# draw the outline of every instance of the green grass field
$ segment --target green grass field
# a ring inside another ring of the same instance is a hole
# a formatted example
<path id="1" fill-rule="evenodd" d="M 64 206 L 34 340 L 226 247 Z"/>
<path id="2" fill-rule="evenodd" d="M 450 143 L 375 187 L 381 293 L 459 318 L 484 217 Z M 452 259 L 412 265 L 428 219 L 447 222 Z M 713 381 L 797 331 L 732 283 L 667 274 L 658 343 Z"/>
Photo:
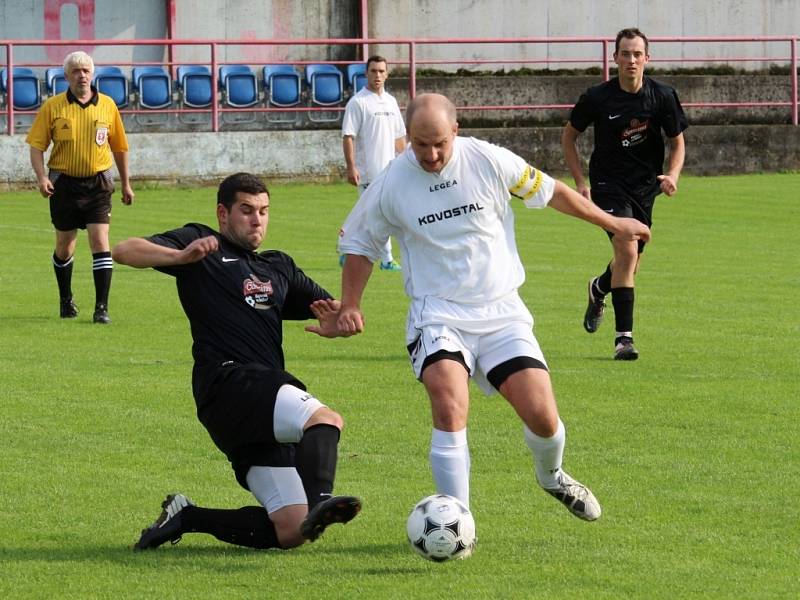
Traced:
<path id="1" fill-rule="evenodd" d="M 316 395 L 345 416 L 336 491 L 362 496 L 364 512 L 347 527 L 332 527 L 319 542 L 291 551 L 255 551 L 226 545 L 200 534 L 145 554 L 130 551 L 140 529 L 155 520 L 165 493 L 182 490 L 200 505 L 232 508 L 252 503 L 196 419 L 190 389 L 190 334 L 170 277 L 152 271 L 116 266 L 110 301 L 111 327 L 92 325 L 91 259 L 84 234 L 80 235 L 73 286 L 81 313 L 76 321 L 60 321 L 51 258 L 53 239 L 46 202 L 33 192 L 0 195 L 0 445 L 0 598 L 41 598 L 787 598 L 799 596 L 800 388 L 798 243 L 800 176 L 784 174 L 682 179 L 679 195 L 657 201 L 653 244 L 648 247 L 637 283 L 636 341 L 642 357 L 636 363 L 615 363 L 612 357 L 613 317 L 592 337 L 581 329 L 586 280 L 602 269 L 611 252 L 603 232 L 554 211 L 518 211 L 517 237 L 529 278 L 521 292 L 536 316 L 536 333 L 547 355 L 568 438 L 565 469 L 591 486 L 605 509 L 600 522 L 582 523 L 538 488 L 519 422 L 499 396 L 485 397 L 474 387 L 469 434 L 472 454 L 472 502 L 480 543 L 470 560 L 441 564 L 426 563 L 410 551 L 404 537 L 405 516 L 417 500 L 433 491 L 427 460 L 430 429 L 427 399 L 410 372 L 403 341 L 406 304 L 399 275 L 375 271 L 364 302 L 368 331 L 353 339 L 325 340 L 303 332 L 300 322 L 285 327 L 286 364 Z M 334 251 L 338 227 L 354 201 L 354 189 L 343 185 L 274 185 L 267 246 L 287 250 L 308 273 L 338 296 L 340 272 Z M 116 196 L 111 242 L 199 221 L 215 224 L 213 189 L 139 189 L 134 207 L 123 207 Z"/>

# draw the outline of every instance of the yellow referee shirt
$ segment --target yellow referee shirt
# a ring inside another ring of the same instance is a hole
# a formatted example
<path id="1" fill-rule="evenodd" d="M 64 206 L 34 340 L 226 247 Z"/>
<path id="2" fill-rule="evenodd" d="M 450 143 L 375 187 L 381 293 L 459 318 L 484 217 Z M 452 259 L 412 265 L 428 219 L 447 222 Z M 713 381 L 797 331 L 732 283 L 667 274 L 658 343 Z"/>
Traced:
<path id="1" fill-rule="evenodd" d="M 31 146 L 45 152 L 52 142 L 53 148 L 48 161 L 48 168 L 73 177 L 88 177 L 111 168 L 114 163 L 112 152 L 127 152 L 128 142 L 120 114 L 113 100 L 109 96 L 96 92 L 93 87 L 94 97 L 83 106 L 69 90 L 48 99 L 38 112 L 25 141 Z"/>

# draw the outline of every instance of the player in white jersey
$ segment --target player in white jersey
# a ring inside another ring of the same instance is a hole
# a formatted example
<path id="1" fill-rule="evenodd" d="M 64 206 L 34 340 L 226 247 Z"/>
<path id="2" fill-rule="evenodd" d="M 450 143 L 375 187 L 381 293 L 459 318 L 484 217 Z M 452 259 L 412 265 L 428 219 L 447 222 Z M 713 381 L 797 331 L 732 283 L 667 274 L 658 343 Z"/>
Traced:
<path id="1" fill-rule="evenodd" d="M 337 325 L 344 336 L 362 332 L 365 326 L 360 301 L 382 244 L 389 235 L 395 235 L 401 247 L 406 291 L 411 300 L 408 318 L 408 346 L 415 375 L 423 383 L 430 398 L 433 420 L 430 460 L 437 491 L 454 496 L 468 504 L 470 459 L 467 443 L 468 380 L 471 375 L 487 394 L 496 389 L 512 405 L 524 424 L 524 438 L 533 455 L 537 481 L 542 488 L 565 504 L 572 514 L 591 522 L 601 515 L 601 507 L 590 490 L 561 469 L 566 434 L 558 412 L 545 360 L 532 330 L 533 319 L 517 292 L 525 277 L 516 246 L 511 201 L 518 199 L 531 209 L 549 206 L 630 239 L 650 240 L 649 228 L 636 220 L 611 217 L 563 183 L 549 177 L 509 151 L 478 140 L 457 137 L 456 107 L 445 97 L 437 94 L 422 94 L 408 105 L 406 117 L 410 146 L 375 180 L 346 220 L 338 250 L 347 256 L 342 275 L 342 303 Z"/>
<path id="2" fill-rule="evenodd" d="M 386 59 L 375 54 L 367 60 L 367 84 L 349 100 L 345 110 L 342 128 L 343 149 L 347 170 L 348 182 L 358 187 L 360 196 L 388 163 L 398 154 L 404 150 L 406 130 L 398 104 L 394 97 L 386 91 L 384 85 L 388 75 Z M 380 269 L 391 271 L 401 271 L 400 266 L 394 259 L 390 240 L 386 240 L 380 258 Z"/>

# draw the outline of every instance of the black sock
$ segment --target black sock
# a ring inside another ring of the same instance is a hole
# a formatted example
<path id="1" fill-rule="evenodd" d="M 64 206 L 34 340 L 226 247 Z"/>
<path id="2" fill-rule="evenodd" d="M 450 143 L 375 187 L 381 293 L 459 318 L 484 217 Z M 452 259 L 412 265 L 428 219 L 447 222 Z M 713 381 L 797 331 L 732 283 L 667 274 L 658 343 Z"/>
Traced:
<path id="1" fill-rule="evenodd" d="M 613 288 L 611 291 L 612 297 L 612 301 L 615 313 L 616 329 L 617 332 L 633 332 L 634 288 Z"/>
<path id="2" fill-rule="evenodd" d="M 54 270 L 59 290 L 59 295 L 62 300 L 71 299 L 72 297 L 71 283 L 73 266 L 73 257 L 72 256 L 63 261 L 57 257 L 54 252 L 52 259 L 54 267 Z"/>
<path id="3" fill-rule="evenodd" d="M 611 275 L 610 263 L 602 274 L 594 280 L 593 287 L 593 293 L 597 299 L 601 299 L 602 298 L 611 291 Z"/>
<path id="4" fill-rule="evenodd" d="M 311 427 L 306 430 L 296 449 L 296 468 L 303 484 L 308 501 L 309 511 L 321 501 L 329 498 L 332 494 L 338 455 L 338 443 L 340 435 L 339 429 L 332 425 L 320 424 Z"/>
<path id="5" fill-rule="evenodd" d="M 113 269 L 113 263 L 110 252 L 99 252 L 93 254 L 93 274 L 96 296 L 96 305 L 102 305 L 107 307 Z"/>
<path id="6" fill-rule="evenodd" d="M 249 506 L 236 509 L 216 509 L 188 506 L 181 511 L 183 533 L 195 532 L 211 534 L 221 541 L 236 545 L 262 549 L 271 548 L 280 548 L 275 528 L 265 508 L 261 506 Z"/>

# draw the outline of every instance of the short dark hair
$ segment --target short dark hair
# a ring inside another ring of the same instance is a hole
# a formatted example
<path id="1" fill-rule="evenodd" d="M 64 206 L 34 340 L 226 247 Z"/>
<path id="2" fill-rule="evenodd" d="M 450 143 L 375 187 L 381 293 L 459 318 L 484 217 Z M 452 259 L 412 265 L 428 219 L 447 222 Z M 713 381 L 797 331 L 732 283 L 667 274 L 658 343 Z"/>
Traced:
<path id="1" fill-rule="evenodd" d="M 269 194 L 267 187 L 261 178 L 249 173 L 239 172 L 227 177 L 220 183 L 217 194 L 217 204 L 223 204 L 226 209 L 230 210 L 236 201 L 236 192 L 242 192 L 255 195 L 263 193 Z"/>
<path id="2" fill-rule="evenodd" d="M 388 67 L 388 61 L 383 57 L 379 55 L 371 55 L 367 60 L 366 65 L 366 69 L 369 70 L 369 65 L 374 62 L 378 63 L 381 62 L 386 63 Z"/>
<path id="3" fill-rule="evenodd" d="M 632 39 L 639 37 L 643 39 L 645 46 L 645 54 L 649 55 L 649 41 L 646 35 L 637 28 L 626 28 L 621 30 L 617 34 L 615 44 L 615 54 L 618 53 L 621 39 Z"/>

